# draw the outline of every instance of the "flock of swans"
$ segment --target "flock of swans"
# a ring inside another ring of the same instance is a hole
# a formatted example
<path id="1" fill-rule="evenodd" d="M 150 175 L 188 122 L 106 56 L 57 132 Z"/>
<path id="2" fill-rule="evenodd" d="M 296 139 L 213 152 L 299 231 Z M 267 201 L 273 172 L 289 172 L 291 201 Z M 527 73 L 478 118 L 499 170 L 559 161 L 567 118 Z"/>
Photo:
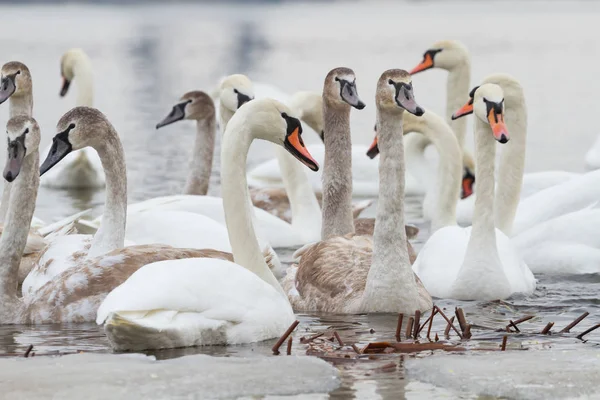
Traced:
<path id="1" fill-rule="evenodd" d="M 95 321 L 102 326 L 114 350 L 135 350 L 255 342 L 280 336 L 294 319 L 294 311 L 350 313 L 411 313 L 432 308 L 432 297 L 466 300 L 504 299 L 516 293 L 529 295 L 537 288 L 534 273 L 588 274 L 600 270 L 600 239 L 592 231 L 600 221 L 600 211 L 595 207 L 600 189 L 600 171 L 577 174 L 560 171 L 524 174 L 528 111 L 522 86 L 508 74 L 492 74 L 475 86 L 470 81 L 470 56 L 464 44 L 444 40 L 427 49 L 420 64 L 412 70 L 391 69 L 383 72 L 376 84 L 376 110 L 375 139 L 369 147 L 351 144 L 350 112 L 368 106 L 359 97 L 354 70 L 336 67 L 326 75 L 322 92 L 302 92 L 273 99 L 274 88 L 239 74 L 224 77 L 213 92 L 191 91 L 181 96 L 156 128 L 161 130 L 181 120 L 195 120 L 197 131 L 184 192 L 127 205 L 127 170 L 120 136 L 106 116 L 93 107 L 91 61 L 81 49 L 72 49 L 61 57 L 62 97 L 75 79 L 78 92 L 77 105 L 59 119 L 51 146 L 39 156 L 40 128 L 33 117 L 32 76 L 26 65 L 9 61 L 1 68 L 0 103 L 8 102 L 7 153 L 0 217 L 3 223 L 0 241 L 0 324 L 29 324 Z M 81 212 L 49 226 L 33 216 L 39 184 L 57 188 L 105 188 L 105 214 L 88 221 Z M 411 75 L 433 68 L 449 70 L 446 117 L 417 105 Z M 424 194 L 423 215 L 431 224 L 432 234 L 417 256 L 409 242 L 418 229 L 405 223 L 404 200 L 406 194 Z M 272 142 L 276 157 L 246 172 L 248 150 L 255 139 Z M 219 133 L 222 197 L 207 196 L 212 169 L 215 141 Z M 353 195 L 379 197 L 375 220 L 357 217 L 372 201 L 353 203 Z M 295 247 L 295 264 L 284 271 L 275 249 Z M 302 121 L 321 136 L 322 145 L 304 146 Z M 473 113 L 474 155 L 466 148 L 467 117 Z M 438 151 L 437 166 L 423 154 L 430 144 Z M 497 147 L 503 149 L 498 167 L 494 164 Z"/>

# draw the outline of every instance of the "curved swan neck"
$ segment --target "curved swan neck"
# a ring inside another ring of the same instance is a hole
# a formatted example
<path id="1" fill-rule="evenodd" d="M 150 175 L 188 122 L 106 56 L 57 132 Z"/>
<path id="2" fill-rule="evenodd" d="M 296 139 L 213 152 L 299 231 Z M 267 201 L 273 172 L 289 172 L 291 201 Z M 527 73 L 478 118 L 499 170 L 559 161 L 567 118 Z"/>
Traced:
<path id="1" fill-rule="evenodd" d="M 463 149 L 465 145 L 465 139 L 467 131 L 467 118 L 459 118 L 453 121 L 451 117 L 453 113 L 460 109 L 468 98 L 468 94 L 470 90 L 470 80 L 471 70 L 469 58 L 465 58 L 463 62 L 454 66 L 449 72 L 448 70 L 446 108 L 446 121 L 450 126 L 456 135 L 460 148 Z"/>
<path id="2" fill-rule="evenodd" d="M 93 103 L 94 90 L 93 89 L 93 72 L 89 61 L 81 59 L 77 63 L 74 68 L 74 76 L 76 77 L 77 93 L 76 105 L 92 107 Z"/>
<path id="3" fill-rule="evenodd" d="M 525 166 L 527 125 L 527 113 L 525 101 L 522 91 L 519 85 L 517 95 L 506 101 L 505 112 L 505 122 L 511 134 L 511 140 L 504 145 L 499 164 L 499 174 L 495 205 L 495 217 L 496 227 L 510 237 L 518 206 L 522 187 Z M 479 193 L 479 181 L 476 186 Z"/>
<path id="4" fill-rule="evenodd" d="M 456 224 L 456 208 L 459 197 L 462 174 L 462 153 L 454 133 L 442 119 L 430 111 L 426 111 L 421 118 L 408 113 L 404 114 L 404 132 L 416 132 L 421 134 L 433 144 L 439 155 L 438 169 L 436 178 L 433 185 L 436 189 L 437 202 L 431 224 L 432 233 L 442 227 Z M 428 196 L 433 192 L 428 190 Z"/>
<path id="5" fill-rule="evenodd" d="M 228 108 L 223 105 L 222 102 L 219 102 L 219 121 L 221 133 L 221 136 L 223 136 L 226 130 L 227 125 L 229 121 L 232 117 L 236 111 L 232 111 Z"/>
<path id="6" fill-rule="evenodd" d="M 7 307 L 17 307 L 20 303 L 17 298 L 18 270 L 29 232 L 29 228 L 33 217 L 39 184 L 39 153 L 36 149 L 25 157 L 19 175 L 12 185 L 12 194 L 10 199 L 6 221 L 3 232 L 0 238 L 0 293 L 2 304 L 0 314 L 3 322 L 8 322 Z M 19 310 L 12 309 L 13 314 Z"/>
<path id="7" fill-rule="evenodd" d="M 337 236 L 341 236 L 354 232 L 354 223 L 352 211 L 352 148 L 349 116 L 350 118 L 350 105 L 338 106 L 331 105 L 324 96 L 323 102 L 324 130 L 326 132 L 324 140 L 325 152 L 322 180 L 323 188 L 322 213 L 322 240 Z"/>
<path id="8" fill-rule="evenodd" d="M 497 253 L 496 242 L 496 237 L 493 212 L 494 208 L 494 201 L 495 181 L 494 177 L 495 163 L 495 141 L 493 138 L 491 130 L 487 124 L 475 117 L 475 138 L 477 171 L 476 176 L 478 186 L 474 209 L 472 229 L 465 259 L 472 257 L 477 253 L 488 251 L 493 251 Z"/>
<path id="9" fill-rule="evenodd" d="M 262 279 L 271 285 L 285 296 L 282 288 L 264 260 L 253 226 L 251 204 L 249 200 L 249 193 L 247 185 L 246 172 L 247 155 L 254 136 L 243 118 L 233 122 L 235 125 L 230 126 L 223 135 L 221 154 L 221 175 L 223 202 L 227 227 L 234 260 L 238 264 L 253 272 Z"/>
<path id="10" fill-rule="evenodd" d="M 106 178 L 106 191 L 105 210 L 101 224 L 98 230 L 94 236 L 92 244 L 88 253 L 88 258 L 92 258 L 120 248 L 124 247 L 126 221 L 127 201 L 127 184 L 126 167 L 124 153 L 121 142 L 116 131 L 110 126 L 106 132 L 107 138 L 101 142 L 102 144 L 94 147 L 98 154 L 101 161 Z"/>
<path id="11" fill-rule="evenodd" d="M 300 233 L 321 232 L 321 220 L 322 216 L 320 207 L 311 185 L 306 174 L 305 167 L 282 147 L 276 146 L 275 150 L 281 172 L 283 183 L 289 199 L 292 218 L 291 223 L 292 227 Z"/>
<path id="12" fill-rule="evenodd" d="M 184 190 L 184 194 L 201 195 L 206 195 L 208 191 L 210 181 L 215 143 L 216 121 L 214 117 L 203 120 L 198 120 L 196 126 L 197 130 L 190 169 Z"/>
<path id="13" fill-rule="evenodd" d="M 21 115 L 32 116 L 33 100 L 32 91 L 28 91 L 21 95 L 14 95 L 9 98 L 9 119 Z M 0 222 L 5 221 L 10 200 L 10 196 L 12 184 L 4 180 L 2 196 L 0 207 Z"/>
<path id="14" fill-rule="evenodd" d="M 404 152 L 402 126 L 402 113 L 387 114 L 383 111 L 378 109 L 378 138 L 380 151 L 379 170 L 379 186 L 380 190 L 373 239 L 374 243 L 372 263 L 368 273 L 363 299 L 363 311 L 388 310 L 397 309 L 398 304 L 413 304 L 418 297 L 415 279 L 411 267 L 407 247 L 404 216 L 404 199 L 405 177 Z"/>

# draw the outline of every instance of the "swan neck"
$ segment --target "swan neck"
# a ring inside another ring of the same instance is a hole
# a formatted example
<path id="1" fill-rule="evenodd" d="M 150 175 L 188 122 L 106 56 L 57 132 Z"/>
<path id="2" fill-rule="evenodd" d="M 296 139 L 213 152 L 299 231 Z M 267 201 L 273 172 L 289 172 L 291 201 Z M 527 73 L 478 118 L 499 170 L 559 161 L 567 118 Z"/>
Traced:
<path id="1" fill-rule="evenodd" d="M 427 197 L 435 190 L 437 203 L 432 218 L 431 227 L 432 233 L 443 227 L 456 224 L 456 210 L 459 197 L 462 175 L 462 153 L 457 140 L 453 132 L 443 120 L 432 112 L 427 111 L 422 117 L 417 117 L 411 114 L 405 113 L 403 127 L 405 132 L 411 132 L 420 133 L 433 144 L 439 155 L 438 168 L 432 191 L 427 191 Z"/>
<path id="2" fill-rule="evenodd" d="M 226 107 L 221 103 L 223 102 L 219 102 L 219 123 L 220 127 L 221 135 L 224 135 L 228 123 L 233 116 L 235 112 Z"/>
<path id="3" fill-rule="evenodd" d="M 254 137 L 249 127 L 244 125 L 246 121 L 242 118 L 236 121 L 224 132 L 221 153 L 221 175 L 223 202 L 227 227 L 234 260 L 238 264 L 254 273 L 285 296 L 282 288 L 269 268 L 266 263 L 258 242 L 253 225 L 253 220 L 246 175 L 247 154 Z"/>
<path id="4" fill-rule="evenodd" d="M 449 71 L 447 82 L 446 115 L 446 120 L 454 132 L 461 148 L 465 147 L 465 139 L 467 131 L 467 118 L 459 118 L 455 120 L 451 119 L 452 114 L 461 108 L 468 99 L 468 94 L 470 90 L 470 78 L 471 72 L 470 61 L 467 57 L 463 62 L 457 65 Z"/>
<path id="5" fill-rule="evenodd" d="M 127 203 L 127 182 L 126 167 L 124 153 L 121 142 L 116 131 L 110 126 L 106 132 L 107 138 L 101 142 L 102 144 L 94 147 L 98 154 L 101 161 L 106 178 L 105 210 L 100 227 L 94 236 L 92 244 L 88 253 L 88 258 L 92 258 L 106 253 L 116 249 L 123 248 L 125 236 Z"/>
<path id="6" fill-rule="evenodd" d="M 2 234 L 0 238 L 0 297 L 4 310 L 0 313 L 4 318 L 7 307 L 15 307 L 20 303 L 17 298 L 18 272 L 21 259 L 26 244 L 35 207 L 39 183 L 39 152 L 35 150 L 24 158 L 20 173 L 12 185 L 12 193 L 9 203 L 7 216 Z M 8 301 L 5 305 L 4 299 Z"/>
<path id="7" fill-rule="evenodd" d="M 475 117 L 475 131 L 476 161 L 477 169 L 476 173 L 477 185 L 477 197 L 476 195 L 473 217 L 473 223 L 466 258 L 472 253 L 493 248 L 496 252 L 496 244 L 494 218 L 494 203 L 495 181 L 494 177 L 495 163 L 495 142 L 489 125 Z"/>
<path id="8" fill-rule="evenodd" d="M 321 232 L 321 209 L 308 178 L 306 168 L 281 146 L 276 146 L 276 153 L 281 173 L 284 186 L 290 202 L 291 217 L 291 224 L 295 231 L 302 233 Z M 315 235 L 310 235 L 312 239 Z"/>
<path id="9" fill-rule="evenodd" d="M 352 210 L 352 149 L 350 125 L 350 105 L 334 106 L 324 97 L 323 102 L 324 126 L 325 136 L 324 140 L 325 152 L 322 180 L 323 191 L 322 210 L 322 240 L 337 236 L 345 235 L 354 232 L 354 226 Z"/>
<path id="10" fill-rule="evenodd" d="M 215 143 L 216 121 L 214 117 L 203 120 L 198 120 L 196 124 L 196 135 L 190 168 L 186 183 L 184 190 L 184 194 L 197 195 L 206 195 L 208 191 L 210 181 Z"/>
<path id="11" fill-rule="evenodd" d="M 93 98 L 94 94 L 93 85 L 93 73 L 91 67 L 87 61 L 79 61 L 74 68 L 74 76 L 76 76 L 77 94 L 76 104 L 79 106 L 84 106 L 93 107 Z"/>
<path id="12" fill-rule="evenodd" d="M 527 126 L 527 112 L 524 98 L 521 91 L 516 101 L 506 102 L 505 115 L 505 122 L 509 131 L 511 138 L 509 142 L 503 145 L 502 152 L 499 163 L 499 171 L 495 205 L 495 215 L 496 227 L 510 238 L 514 221 L 520 199 L 525 166 Z M 479 181 L 477 184 L 479 192 Z"/>
<path id="13" fill-rule="evenodd" d="M 373 254 L 371 267 L 368 273 L 363 299 L 363 308 L 368 311 L 397 309 L 398 304 L 413 304 L 418 297 L 415 279 L 410 265 L 405 228 L 404 207 L 405 172 L 403 136 L 402 112 L 391 113 L 383 110 L 378 110 L 378 138 L 380 151 L 379 166 L 379 197 L 373 239 Z"/>

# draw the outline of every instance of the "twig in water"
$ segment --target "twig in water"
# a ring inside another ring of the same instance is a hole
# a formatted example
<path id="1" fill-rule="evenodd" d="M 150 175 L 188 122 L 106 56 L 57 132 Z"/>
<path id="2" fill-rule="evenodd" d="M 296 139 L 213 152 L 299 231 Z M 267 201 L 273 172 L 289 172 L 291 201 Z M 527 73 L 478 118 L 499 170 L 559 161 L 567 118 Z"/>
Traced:
<path id="1" fill-rule="evenodd" d="M 454 321 L 455 319 L 454 315 L 450 320 L 445 329 L 445 331 L 444 333 L 445 337 L 449 337 L 451 325 Z"/>
<path id="2" fill-rule="evenodd" d="M 351 346 L 356 353 L 358 354 L 362 354 L 362 353 L 358 347 L 357 348 L 356 344 L 352 344 Z"/>
<path id="3" fill-rule="evenodd" d="M 338 333 L 336 332 L 338 331 L 334 331 L 333 333 L 340 346 L 344 347 L 344 343 L 341 339 Z"/>
<path id="4" fill-rule="evenodd" d="M 526 316 L 521 318 L 514 321 L 514 325 L 518 325 L 519 324 L 527 321 L 534 318 L 534 316 L 532 315 L 528 316 Z"/>
<path id="5" fill-rule="evenodd" d="M 291 337 L 290 336 L 287 344 L 287 350 L 286 354 L 289 355 L 291 355 L 292 345 L 293 338 Z"/>
<path id="6" fill-rule="evenodd" d="M 448 323 L 461 338 L 462 336 L 460 332 L 459 332 L 457 328 L 453 325 L 454 318 L 453 316 L 452 320 L 448 319 L 448 318 L 438 306 L 436 306 L 436 308 L 438 312 Z"/>
<path id="7" fill-rule="evenodd" d="M 584 319 L 589 315 L 589 312 L 584 312 L 583 314 L 576 319 L 571 323 L 561 330 L 559 333 L 569 333 L 571 329 L 581 322 Z"/>
<path id="8" fill-rule="evenodd" d="M 419 331 L 421 311 L 420 310 L 416 310 L 415 313 L 413 337 L 416 339 L 419 335 Z"/>
<path id="9" fill-rule="evenodd" d="M 275 355 L 279 355 L 279 348 L 292 332 L 299 324 L 299 320 L 295 320 L 286 331 L 280 338 L 272 348 L 273 354 Z"/>
<path id="10" fill-rule="evenodd" d="M 313 340 L 318 338 L 324 335 L 324 332 L 320 332 L 322 333 L 319 333 L 307 338 L 301 338 L 300 342 L 303 344 L 309 343 L 313 341 Z"/>
<path id="11" fill-rule="evenodd" d="M 399 342 L 401 341 L 401 337 L 400 337 L 403 319 L 403 313 L 400 313 L 398 319 L 396 333 L 395 338 L 396 336 L 396 341 Z"/>
<path id="12" fill-rule="evenodd" d="M 455 308 L 455 314 L 457 318 L 460 327 L 463 334 L 461 337 L 464 337 L 464 333 L 466 329 L 467 324 L 465 316 L 463 311 L 462 308 Z"/>
<path id="13" fill-rule="evenodd" d="M 550 333 L 550 329 L 554 326 L 554 322 L 549 322 L 540 333 L 545 335 Z"/>
<path id="14" fill-rule="evenodd" d="M 414 322 L 414 318 L 413 317 L 409 317 L 407 324 L 406 331 L 406 339 L 411 338 L 412 330 Z"/>
<path id="15" fill-rule="evenodd" d="M 472 338 L 471 337 L 471 332 L 470 334 L 471 326 L 470 324 L 467 324 L 466 328 L 463 334 L 463 338 L 468 339 Z"/>
<path id="16" fill-rule="evenodd" d="M 27 358 L 29 357 L 31 350 L 32 352 L 33 347 L 34 346 L 30 344 L 26 350 L 24 354 L 24 357 Z"/>
<path id="17" fill-rule="evenodd" d="M 593 331 L 599 328 L 600 328 L 600 324 L 597 324 L 583 332 L 577 336 L 578 339 L 583 340 L 583 337 Z"/>
<path id="18" fill-rule="evenodd" d="M 427 338 L 430 339 L 430 335 L 432 327 L 433 319 L 435 317 L 436 311 L 434 308 L 430 317 L 430 319 L 427 334 Z M 436 335 L 437 337 L 437 334 Z"/>
<path id="19" fill-rule="evenodd" d="M 506 346 L 508 337 L 509 336 L 505 335 L 504 334 L 501 347 L 501 351 L 505 351 L 506 350 Z"/>
<path id="20" fill-rule="evenodd" d="M 509 324 L 506 327 L 507 332 L 511 332 L 510 331 L 509 327 L 513 327 L 514 328 L 516 332 L 520 332 L 519 328 L 516 325 L 512 320 L 509 320 Z"/>

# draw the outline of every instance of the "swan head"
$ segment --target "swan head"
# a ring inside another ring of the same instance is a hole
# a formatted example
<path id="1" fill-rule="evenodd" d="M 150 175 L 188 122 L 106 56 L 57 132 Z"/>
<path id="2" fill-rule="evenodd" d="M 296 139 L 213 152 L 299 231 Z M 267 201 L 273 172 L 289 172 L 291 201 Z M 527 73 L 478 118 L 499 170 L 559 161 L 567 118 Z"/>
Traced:
<path id="1" fill-rule="evenodd" d="M 31 93 L 32 89 L 32 81 L 30 72 L 27 66 L 20 62 L 12 61 L 14 62 L 9 62 L 3 65 L 0 71 L 0 104 L 6 101 L 9 97 L 14 96 L 16 97 Z"/>
<path id="2" fill-rule="evenodd" d="M 340 67 L 332 70 L 328 73 L 325 79 L 323 93 L 323 99 L 327 101 L 330 105 L 344 106 L 349 105 L 360 110 L 365 108 L 365 103 L 361 101 L 358 95 L 356 84 L 356 78 L 353 70 L 348 68 Z"/>
<path id="3" fill-rule="evenodd" d="M 77 64 L 83 62 L 90 64 L 92 63 L 86 53 L 82 49 L 76 48 L 69 50 L 62 55 L 60 63 L 60 68 L 62 80 L 62 84 L 60 92 L 60 96 L 63 97 L 67 94 L 71 83 L 75 76 L 75 69 Z"/>
<path id="4" fill-rule="evenodd" d="M 224 136 L 228 136 L 231 129 L 235 131 L 245 129 L 249 129 L 254 138 L 266 140 L 281 146 L 307 167 L 314 171 L 318 171 L 319 167 L 318 163 L 309 153 L 302 139 L 302 126 L 300 121 L 287 106 L 276 100 L 267 98 L 260 98 L 247 103 L 238 110 L 234 115 L 227 126 Z M 236 136 L 234 131 L 233 135 Z"/>
<path id="5" fill-rule="evenodd" d="M 244 104 L 254 99 L 254 89 L 251 81 L 247 76 L 240 74 L 235 74 L 226 77 L 221 81 L 219 98 L 221 103 L 228 109 L 233 112 L 240 108 Z"/>
<path id="6" fill-rule="evenodd" d="M 73 151 L 88 147 L 99 149 L 105 146 L 107 141 L 106 132 L 115 130 L 107 119 L 99 110 L 91 107 L 79 106 L 72 109 L 63 115 L 57 124 L 57 132 L 54 137 L 52 145 L 46 158 L 40 168 L 40 176 L 49 170 L 66 156 Z"/>
<path id="7" fill-rule="evenodd" d="M 509 139 L 509 134 L 504 119 L 504 94 L 502 88 L 498 85 L 491 83 L 486 83 L 474 88 L 469 95 L 470 98 L 467 103 L 452 115 L 452 120 L 462 117 L 466 115 L 473 114 L 482 121 L 490 125 L 495 139 L 501 143 L 506 143 Z"/>
<path id="8" fill-rule="evenodd" d="M 458 41 L 454 40 L 447 40 L 434 43 L 423 55 L 423 60 L 414 68 L 410 72 L 411 75 L 433 68 L 439 68 L 447 70 L 451 70 L 458 66 L 463 64 L 469 61 L 469 55 L 468 50 L 465 45 Z"/>
<path id="9" fill-rule="evenodd" d="M 27 116 L 18 116 L 10 119 L 7 124 L 7 159 L 3 175 L 7 182 L 11 182 L 16 179 L 20 172 L 23 161 L 27 155 L 34 153 L 38 150 L 41 136 L 39 127 L 35 119 Z"/>
<path id="10" fill-rule="evenodd" d="M 171 112 L 160 122 L 156 126 L 156 130 L 162 127 L 184 119 L 200 121 L 210 120 L 215 118 L 215 106 L 211 97 L 206 93 L 202 91 L 192 91 L 183 95 L 179 100 L 172 108 Z"/>

